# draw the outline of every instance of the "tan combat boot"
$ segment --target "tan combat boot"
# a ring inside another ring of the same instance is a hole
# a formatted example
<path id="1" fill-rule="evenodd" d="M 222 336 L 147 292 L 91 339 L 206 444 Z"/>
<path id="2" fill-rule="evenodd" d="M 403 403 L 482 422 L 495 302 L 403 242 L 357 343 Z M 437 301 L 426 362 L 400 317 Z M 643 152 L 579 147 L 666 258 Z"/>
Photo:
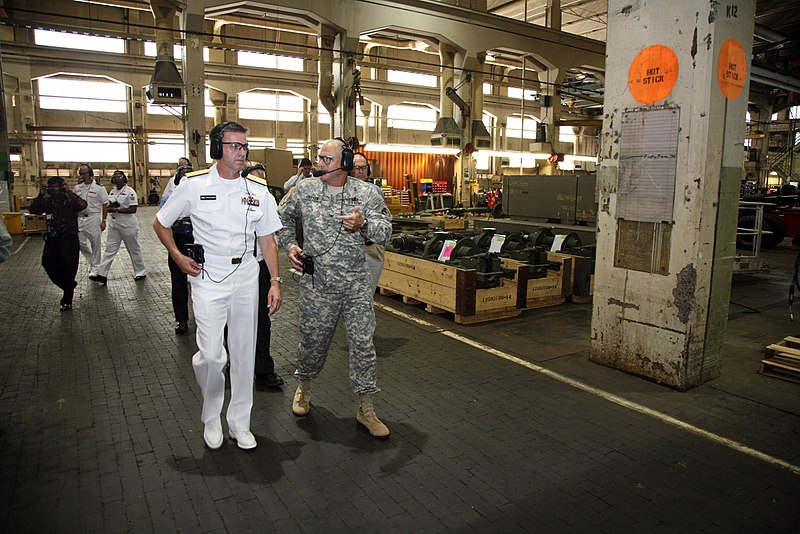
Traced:
<path id="1" fill-rule="evenodd" d="M 378 439 L 387 439 L 390 433 L 389 429 L 384 425 L 376 415 L 373 406 L 373 395 L 360 394 L 359 399 L 360 403 L 356 419 L 361 424 L 369 431 L 372 436 Z"/>
<path id="2" fill-rule="evenodd" d="M 311 393 L 311 380 L 300 380 L 299 384 L 295 393 L 292 405 L 292 410 L 294 415 L 299 417 L 306 416 L 310 410 L 310 406 L 309 402 Z"/>

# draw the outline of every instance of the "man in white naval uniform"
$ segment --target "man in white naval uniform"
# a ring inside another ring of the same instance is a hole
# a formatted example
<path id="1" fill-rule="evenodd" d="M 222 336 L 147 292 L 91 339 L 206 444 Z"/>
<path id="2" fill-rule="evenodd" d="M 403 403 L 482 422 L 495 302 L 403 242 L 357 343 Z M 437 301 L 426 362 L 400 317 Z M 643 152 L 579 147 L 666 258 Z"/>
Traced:
<path id="1" fill-rule="evenodd" d="M 268 306 L 272 316 L 277 312 L 282 302 L 277 247 L 274 234 L 281 226 L 274 197 L 269 193 L 264 180 L 253 176 L 241 177 L 248 151 L 245 128 L 234 121 L 214 126 L 210 134 L 212 158 L 218 160 L 210 169 L 187 174 L 157 214 L 154 229 L 172 258 L 190 278 L 193 309 L 197 327 L 196 340 L 198 348 L 192 361 L 197 381 L 203 395 L 202 421 L 204 425 L 204 441 L 211 450 L 222 446 L 223 435 L 220 417 L 224 402 L 226 353 L 223 346 L 224 326 L 228 325 L 228 350 L 230 354 L 231 399 L 226 413 L 229 435 L 241 449 L 252 449 L 258 445 L 250 429 L 250 415 L 252 406 L 257 316 L 259 264 L 254 253 L 254 232 L 272 277 L 266 301 L 259 306 Z M 191 217 L 195 246 L 202 245 L 204 259 L 199 262 L 178 250 L 170 228 L 178 218 Z"/>
<path id="2" fill-rule="evenodd" d="M 108 234 L 105 253 L 95 275 L 88 278 L 105 286 L 111 265 L 122 243 L 124 243 L 132 262 L 134 270 L 134 280 L 143 280 L 146 276 L 146 270 L 138 238 L 139 227 L 136 214 L 138 207 L 138 197 L 134 189 L 127 185 L 127 178 L 123 171 L 116 170 L 111 178 L 116 187 L 108 193 L 109 206 L 108 211 L 111 218 Z"/>
<path id="3" fill-rule="evenodd" d="M 87 208 L 78 214 L 79 239 L 80 249 L 89 267 L 89 275 L 96 275 L 101 259 L 102 252 L 101 247 L 101 234 L 106 228 L 106 221 L 109 202 L 106 189 L 94 180 L 92 167 L 88 164 L 81 164 L 78 168 L 78 173 L 81 181 L 73 188 L 73 192 L 87 202 Z"/>

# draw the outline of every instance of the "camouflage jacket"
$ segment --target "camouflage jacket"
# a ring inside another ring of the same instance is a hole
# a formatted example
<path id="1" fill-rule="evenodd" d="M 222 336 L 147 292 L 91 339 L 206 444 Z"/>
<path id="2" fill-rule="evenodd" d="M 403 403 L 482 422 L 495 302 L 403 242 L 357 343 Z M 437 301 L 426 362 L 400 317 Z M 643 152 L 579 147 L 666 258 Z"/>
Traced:
<path id="1" fill-rule="evenodd" d="M 283 227 L 277 234 L 279 244 L 288 250 L 296 245 L 296 224 L 302 224 L 303 236 L 303 254 L 314 257 L 315 273 L 312 280 L 307 276 L 303 276 L 303 284 L 308 284 L 326 292 L 348 292 L 354 289 L 353 285 L 363 282 L 370 286 L 370 272 L 365 259 L 365 241 L 381 244 L 387 242 L 391 235 L 390 215 L 384 201 L 377 192 L 373 185 L 350 177 L 340 193 L 334 193 L 317 177 L 300 180 L 291 193 L 284 198 L 278 210 Z M 362 230 L 354 232 L 345 230 L 337 216 L 350 214 L 355 206 L 359 206 L 367 222 Z"/>

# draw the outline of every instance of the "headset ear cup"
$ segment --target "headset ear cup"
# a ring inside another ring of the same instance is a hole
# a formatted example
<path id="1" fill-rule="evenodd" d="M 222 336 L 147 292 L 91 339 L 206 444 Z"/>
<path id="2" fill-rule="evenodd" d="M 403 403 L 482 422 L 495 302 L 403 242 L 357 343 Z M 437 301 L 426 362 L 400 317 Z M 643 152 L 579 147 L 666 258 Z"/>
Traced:
<path id="1" fill-rule="evenodd" d="M 367 177 L 371 177 L 371 167 L 369 163 L 367 161 Z"/>
<path id="2" fill-rule="evenodd" d="M 220 135 L 216 134 L 211 137 L 210 142 L 210 155 L 212 159 L 218 160 L 222 158 L 222 139 Z"/>
<path id="3" fill-rule="evenodd" d="M 342 151 L 342 169 L 348 172 L 352 171 L 354 164 L 354 152 L 348 147 L 344 147 Z"/>

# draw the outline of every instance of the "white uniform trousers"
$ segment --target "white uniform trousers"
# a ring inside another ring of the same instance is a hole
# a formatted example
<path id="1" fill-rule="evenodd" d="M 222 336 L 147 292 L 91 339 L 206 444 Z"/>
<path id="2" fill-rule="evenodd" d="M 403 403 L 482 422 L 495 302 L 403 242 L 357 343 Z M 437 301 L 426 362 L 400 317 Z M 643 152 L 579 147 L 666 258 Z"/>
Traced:
<path id="1" fill-rule="evenodd" d="M 124 243 L 132 262 L 134 270 L 134 276 L 141 276 L 146 275 L 146 270 L 140 247 L 138 240 L 138 233 L 139 229 L 138 226 L 124 227 L 112 226 L 108 228 L 108 233 L 105 253 L 102 261 L 97 270 L 97 274 L 101 276 L 107 277 L 109 271 L 112 263 L 120 247 L 120 243 Z"/>
<path id="2" fill-rule="evenodd" d="M 205 424 L 221 414 L 225 392 L 225 380 L 224 369 L 227 357 L 223 344 L 224 326 L 228 326 L 227 345 L 230 356 L 231 397 L 226 416 L 229 430 L 235 432 L 250 430 L 250 416 L 253 403 L 253 389 L 258 299 L 258 280 L 259 266 L 252 254 L 247 254 L 236 272 L 220 283 L 213 282 L 206 273 L 189 278 L 192 288 L 192 303 L 196 325 L 196 341 L 198 349 L 192 360 L 197 382 L 203 394 L 201 421 Z M 230 258 L 211 258 L 206 254 L 206 266 L 215 280 L 221 280 L 237 266 L 230 263 Z"/>
<path id="3" fill-rule="evenodd" d="M 89 267 L 90 274 L 96 274 L 101 262 L 102 251 L 101 240 L 102 233 L 101 228 L 101 213 L 97 212 L 86 216 L 79 215 L 78 218 L 80 251 Z"/>

